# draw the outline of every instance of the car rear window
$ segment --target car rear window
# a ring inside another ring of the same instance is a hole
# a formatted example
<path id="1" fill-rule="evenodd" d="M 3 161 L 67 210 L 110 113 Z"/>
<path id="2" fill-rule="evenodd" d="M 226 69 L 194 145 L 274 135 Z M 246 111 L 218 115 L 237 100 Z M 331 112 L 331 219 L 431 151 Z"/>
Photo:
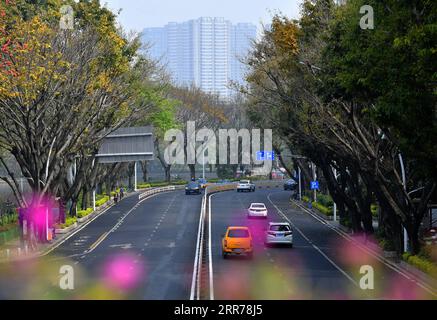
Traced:
<path id="1" fill-rule="evenodd" d="M 260 208 L 264 209 L 265 207 L 265 205 L 257 204 L 252 204 L 252 206 L 250 207 L 255 208 Z"/>
<path id="2" fill-rule="evenodd" d="M 270 231 L 277 231 L 281 232 L 290 231 L 290 227 L 287 225 L 274 225 L 270 226 Z"/>
<path id="3" fill-rule="evenodd" d="M 189 183 L 189 185 L 188 186 L 192 188 L 198 187 L 200 185 L 198 183 L 192 182 L 194 183 Z"/>
<path id="4" fill-rule="evenodd" d="M 240 184 L 247 184 L 250 182 L 247 180 L 242 180 L 241 179 Z"/>
<path id="5" fill-rule="evenodd" d="M 249 237 L 249 233 L 248 230 L 242 229 L 230 229 L 228 233 L 228 237 L 235 238 L 245 238 Z"/>

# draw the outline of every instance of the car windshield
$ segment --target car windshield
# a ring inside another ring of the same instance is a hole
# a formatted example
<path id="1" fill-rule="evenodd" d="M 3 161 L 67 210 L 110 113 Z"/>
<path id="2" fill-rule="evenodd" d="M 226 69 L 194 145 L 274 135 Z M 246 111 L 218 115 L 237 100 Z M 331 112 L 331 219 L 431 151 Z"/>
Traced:
<path id="1" fill-rule="evenodd" d="M 230 229 L 228 233 L 228 237 L 233 238 L 245 238 L 249 237 L 249 233 L 248 230 L 244 229 Z"/>
<path id="2" fill-rule="evenodd" d="M 198 187 L 198 183 L 194 182 L 191 183 L 190 184 L 189 182 L 188 187 L 193 188 L 194 188 Z"/>
<path id="3" fill-rule="evenodd" d="M 289 184 L 293 184 L 296 182 L 293 180 L 289 180 L 285 183 Z"/>
<path id="4" fill-rule="evenodd" d="M 270 231 L 277 231 L 281 232 L 290 231 L 290 227 L 287 225 L 274 225 L 270 226 Z"/>
<path id="5" fill-rule="evenodd" d="M 240 184 L 247 184 L 250 182 L 247 180 L 242 180 L 241 179 Z"/>

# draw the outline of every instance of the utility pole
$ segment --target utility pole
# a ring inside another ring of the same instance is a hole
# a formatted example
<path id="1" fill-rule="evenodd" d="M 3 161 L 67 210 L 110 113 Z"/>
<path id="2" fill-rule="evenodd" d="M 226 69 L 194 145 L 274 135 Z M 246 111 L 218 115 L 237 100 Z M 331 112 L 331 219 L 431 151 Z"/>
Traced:
<path id="1" fill-rule="evenodd" d="M 401 153 L 398 154 L 398 155 L 400 163 L 402 177 L 402 181 L 405 192 L 407 188 L 406 185 L 406 177 L 404 163 Z M 408 252 L 408 234 L 406 229 L 404 226 L 403 231 L 403 244 L 404 252 Z"/>

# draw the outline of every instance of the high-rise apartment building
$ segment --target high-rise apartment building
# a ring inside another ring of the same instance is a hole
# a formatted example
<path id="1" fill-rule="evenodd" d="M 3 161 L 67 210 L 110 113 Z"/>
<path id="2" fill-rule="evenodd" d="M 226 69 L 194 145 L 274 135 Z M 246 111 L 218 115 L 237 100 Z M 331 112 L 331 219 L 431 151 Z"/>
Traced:
<path id="1" fill-rule="evenodd" d="M 149 53 L 153 59 L 160 59 L 168 68 L 176 84 L 181 85 L 189 85 L 193 84 L 206 92 L 218 93 L 222 98 L 228 98 L 231 94 L 229 87 L 230 80 L 243 83 L 245 67 L 240 61 L 249 51 L 252 39 L 256 38 L 256 26 L 249 23 L 240 23 L 233 25 L 223 18 L 215 18 L 203 17 L 198 19 L 179 23 L 172 22 L 161 28 L 146 28 L 143 33 L 143 42 L 150 44 Z"/>

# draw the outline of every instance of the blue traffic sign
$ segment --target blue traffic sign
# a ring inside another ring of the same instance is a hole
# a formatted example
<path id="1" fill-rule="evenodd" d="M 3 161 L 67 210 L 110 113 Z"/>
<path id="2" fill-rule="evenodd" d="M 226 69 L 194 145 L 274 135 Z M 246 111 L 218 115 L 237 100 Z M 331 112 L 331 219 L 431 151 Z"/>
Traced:
<path id="1" fill-rule="evenodd" d="M 274 151 L 258 151 L 256 154 L 257 161 L 271 161 L 275 160 L 275 158 Z"/>
<path id="2" fill-rule="evenodd" d="M 310 186 L 311 190 L 319 190 L 319 182 L 317 181 L 311 181 L 311 185 Z"/>

